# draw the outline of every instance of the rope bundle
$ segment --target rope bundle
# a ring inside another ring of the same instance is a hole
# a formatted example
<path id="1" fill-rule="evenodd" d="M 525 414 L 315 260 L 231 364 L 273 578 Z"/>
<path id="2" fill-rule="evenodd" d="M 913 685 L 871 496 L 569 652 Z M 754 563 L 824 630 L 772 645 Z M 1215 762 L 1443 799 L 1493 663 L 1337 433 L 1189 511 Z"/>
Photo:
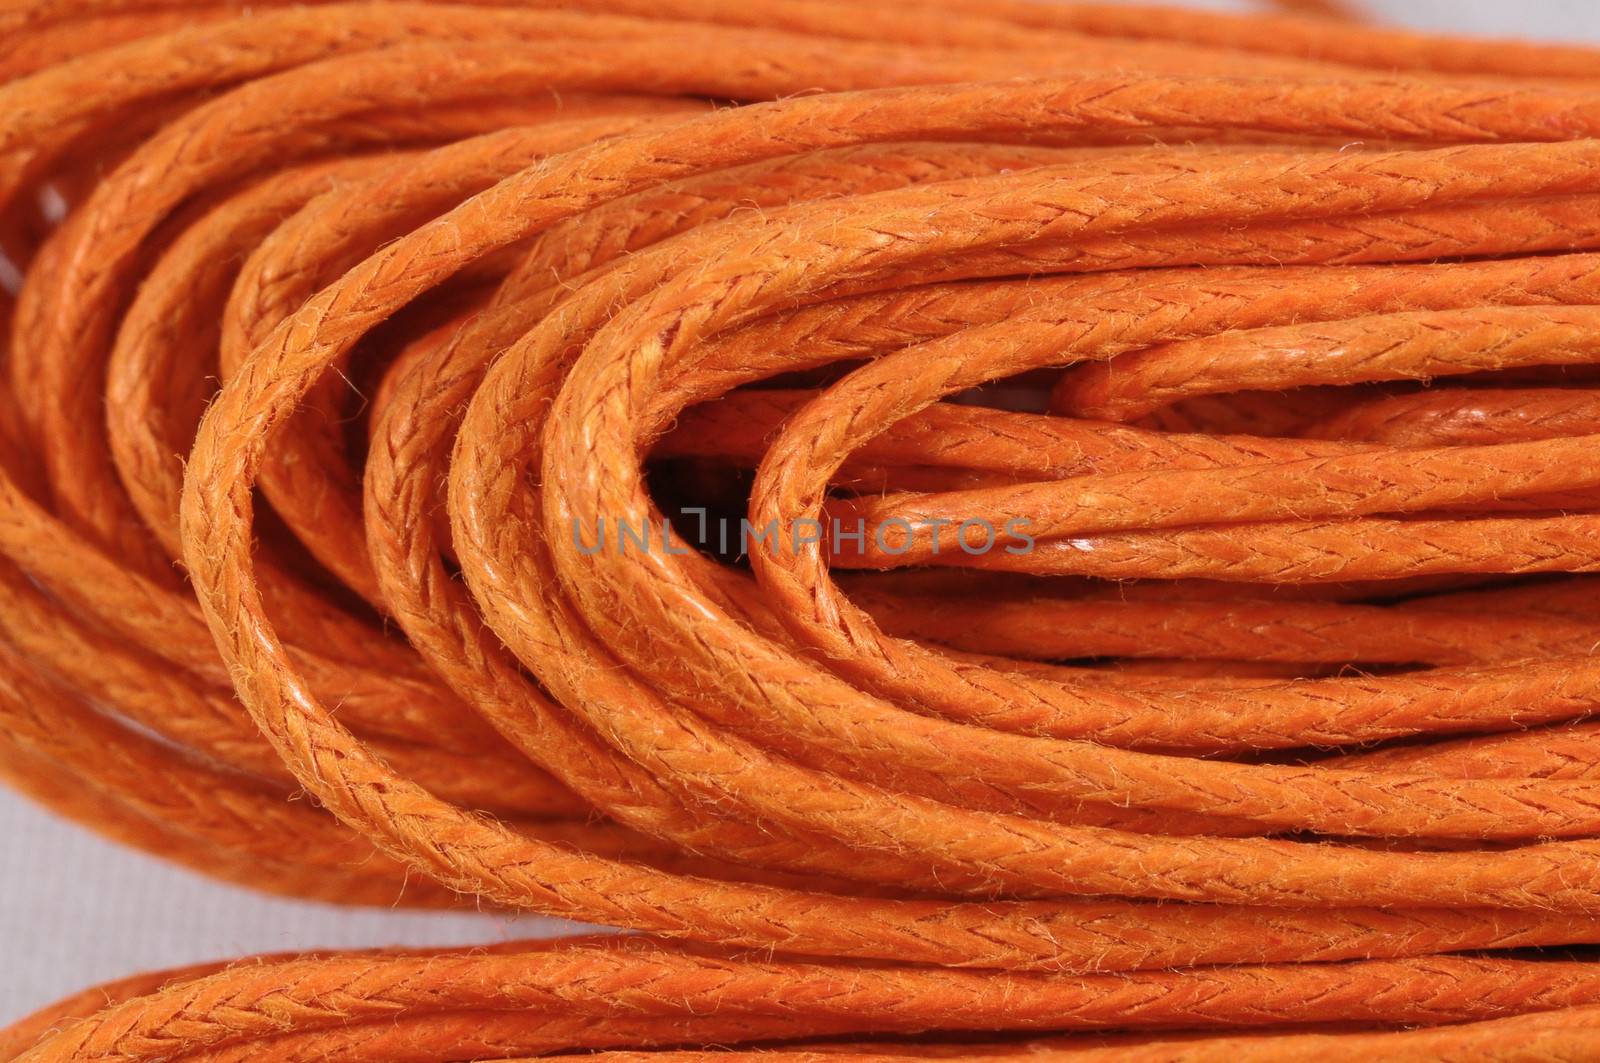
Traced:
<path id="1" fill-rule="evenodd" d="M 0 765 L 13 786 L 110 836 L 239 884 L 349 904 L 497 905 L 645 932 L 484 950 L 286 957 L 139 977 L 68 1000 L 5 1033 L 0 1059 L 501 1060 L 583 1048 L 654 1060 L 710 1044 L 810 1058 L 1039 1055 L 1072 1059 L 1583 1059 L 1600 1054 L 1600 971 L 1578 946 L 1600 942 L 1600 608 L 1589 572 L 1600 568 L 1600 57 L 1585 51 L 1419 37 L 1334 22 L 1325 3 L 1299 18 L 941 0 L 913 9 L 819 0 L 261 6 L 41 0 L 0 8 L 0 249 L 16 268 L 0 406 Z"/>

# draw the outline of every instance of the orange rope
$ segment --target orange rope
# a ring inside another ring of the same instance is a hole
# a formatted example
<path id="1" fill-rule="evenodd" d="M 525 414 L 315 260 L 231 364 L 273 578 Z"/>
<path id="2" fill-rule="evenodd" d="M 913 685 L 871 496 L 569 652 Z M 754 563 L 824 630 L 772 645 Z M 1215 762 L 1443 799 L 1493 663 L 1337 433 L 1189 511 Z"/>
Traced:
<path id="1" fill-rule="evenodd" d="M 278 957 L 133 978 L 65 1001 L 4 1033 L 0 1060 L 506 1060 L 577 1049 L 661 1060 L 710 1045 L 820 1059 L 1033 1054 L 1068 1059 L 1582 1059 L 1594 1054 L 1600 972 L 1578 947 L 1600 943 L 1600 730 L 1595 729 L 1600 395 L 1600 69 L 1592 52 L 1417 36 L 1355 25 L 1326 3 L 1253 18 L 1082 4 L 704 0 L 219 6 L 202 0 L 34 0 L 0 8 L 0 249 L 23 280 L 0 304 L 0 769 L 16 788 L 109 836 L 238 884 L 350 904 L 495 905 L 643 932 L 483 950 Z"/>

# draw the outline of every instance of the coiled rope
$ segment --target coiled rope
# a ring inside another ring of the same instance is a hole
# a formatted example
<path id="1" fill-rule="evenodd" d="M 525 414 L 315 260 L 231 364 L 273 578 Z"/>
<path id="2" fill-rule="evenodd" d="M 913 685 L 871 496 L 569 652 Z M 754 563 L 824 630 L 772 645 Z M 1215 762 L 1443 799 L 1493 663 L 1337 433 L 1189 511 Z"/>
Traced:
<path id="1" fill-rule="evenodd" d="M 0 767 L 15 788 L 106 835 L 237 884 L 347 904 L 496 905 L 641 932 L 476 950 L 282 957 L 138 977 L 64 1002 L 3 1034 L 3 1060 L 503 1060 L 578 1049 L 660 1061 L 709 1047 L 822 1059 L 928 1055 L 1128 1060 L 1600 1059 L 1600 816 L 1600 598 L 1600 277 L 1600 53 L 1366 29 L 1326 3 L 1259 17 L 1001 0 L 864 5 L 837 0 L 645 0 L 217 6 L 200 0 L 32 0 L 0 7 L 0 248 L 15 275 L 0 400 Z"/>

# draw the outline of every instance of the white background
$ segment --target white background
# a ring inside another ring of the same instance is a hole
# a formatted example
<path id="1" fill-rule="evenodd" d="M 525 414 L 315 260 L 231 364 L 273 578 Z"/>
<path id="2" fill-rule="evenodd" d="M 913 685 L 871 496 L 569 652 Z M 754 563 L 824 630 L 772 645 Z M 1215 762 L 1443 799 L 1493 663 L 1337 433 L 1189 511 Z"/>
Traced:
<path id="1" fill-rule="evenodd" d="M 113 846 L 70 824 L 59 822 L 20 798 L 0 788 L 0 983 L 0 1026 L 67 993 L 143 970 L 260 952 L 380 945 L 469 943 L 551 933 L 562 924 L 540 919 L 348 909 L 262 897 L 172 868 L 142 854 Z M 1387 0 L 1369 0 L 1368 8 L 1385 11 L 1388 22 L 1464 32 L 1495 32 L 1570 42 L 1600 39 L 1600 4 L 1590 0 Z M 1245 5 L 1224 0 L 1207 0 L 1198 6 L 1241 10 Z"/>

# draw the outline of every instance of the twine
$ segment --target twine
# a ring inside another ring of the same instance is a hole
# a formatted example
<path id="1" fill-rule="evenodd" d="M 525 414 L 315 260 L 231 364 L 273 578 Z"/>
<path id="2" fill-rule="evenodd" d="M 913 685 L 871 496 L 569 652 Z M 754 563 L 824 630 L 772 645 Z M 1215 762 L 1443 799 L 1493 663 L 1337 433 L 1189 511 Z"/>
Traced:
<path id="1" fill-rule="evenodd" d="M 1594 396 L 1600 278 L 1600 100 L 1592 51 L 1406 34 L 1363 26 L 1345 4 L 1300 0 L 1258 17 L 1005 0 L 867 6 L 836 0 L 218 5 L 199 0 L 42 0 L 0 8 L 0 248 L 23 280 L 0 304 L 7 337 L 0 400 L 0 770 L 18 790 L 107 836 L 239 885 L 351 905 L 498 906 L 638 932 L 474 949 L 265 957 L 138 976 L 69 999 L 0 1033 L 3 1060 L 509 1060 L 585 1049 L 619 1060 L 778 1053 L 802 1059 L 1037 1056 L 1077 1060 L 1584 1059 L 1596 1055 L 1600 972 L 1577 946 L 1600 943 L 1600 732 L 1595 726 L 1600 404 Z"/>

